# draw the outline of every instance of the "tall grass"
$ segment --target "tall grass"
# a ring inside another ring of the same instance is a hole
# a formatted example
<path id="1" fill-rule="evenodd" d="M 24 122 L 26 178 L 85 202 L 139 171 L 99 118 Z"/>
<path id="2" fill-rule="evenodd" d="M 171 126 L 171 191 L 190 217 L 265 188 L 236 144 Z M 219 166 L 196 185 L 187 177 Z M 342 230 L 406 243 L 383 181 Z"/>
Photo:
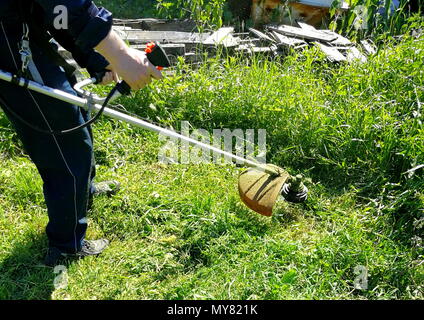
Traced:
<path id="1" fill-rule="evenodd" d="M 361 38 L 370 37 L 375 38 L 384 35 L 398 35 L 404 32 L 405 28 L 410 29 L 408 23 L 408 19 L 411 15 L 411 0 L 401 0 L 398 2 L 399 6 L 395 7 L 395 1 L 391 0 L 353 0 L 347 1 L 350 7 L 348 11 L 342 13 L 336 9 L 341 1 L 335 0 L 330 11 L 332 20 L 331 27 L 341 33 L 352 37 Z M 418 11 L 422 13 L 423 7 L 421 3 L 418 4 Z"/>
<path id="2" fill-rule="evenodd" d="M 151 18 L 188 19 L 196 20 L 200 29 L 209 28 L 215 28 L 220 27 L 223 23 L 224 15 L 224 11 L 226 7 L 226 0 L 146 0 L 109 1 L 107 0 L 95 0 L 96 4 L 107 8 L 113 12 L 116 18 Z"/>
<path id="3" fill-rule="evenodd" d="M 169 18 L 190 18 L 198 22 L 199 26 L 204 27 L 216 28 L 221 26 L 223 22 L 223 16 L 226 0 L 176 0 L 172 1 L 166 0 L 158 0 L 157 6 L 159 14 L 163 14 Z"/>
<path id="4" fill-rule="evenodd" d="M 230 127 L 249 128 L 266 128 L 273 139 L 269 140 L 270 152 L 276 159 L 294 166 L 298 164 L 307 165 L 311 160 L 321 163 L 320 169 L 325 175 L 337 168 L 343 168 L 345 178 L 353 180 L 367 172 L 367 180 L 376 182 L 378 176 L 388 175 L 398 180 L 403 172 L 422 162 L 421 141 L 421 119 L 417 116 L 420 103 L 423 99 L 423 63 L 422 59 L 423 40 L 407 37 L 400 45 L 387 50 L 383 50 L 381 54 L 370 58 L 366 64 L 355 63 L 336 66 L 326 61 L 324 56 L 313 48 L 304 54 L 286 57 L 284 61 L 277 62 L 257 57 L 247 65 L 243 57 L 228 57 L 223 61 L 218 58 L 201 67 L 199 71 L 187 74 L 178 72 L 187 68 L 180 66 L 175 76 L 142 93 L 141 100 L 152 101 L 158 108 L 154 111 L 145 109 L 150 116 L 162 119 L 188 120 L 209 129 L 225 125 Z M 395 43 L 387 42 L 389 48 Z M 164 88 L 174 88 L 170 92 Z M 228 117 L 229 113 L 236 116 Z"/>
<path id="5" fill-rule="evenodd" d="M 424 98 L 424 38 L 406 35 L 399 41 L 387 40 L 376 55 L 370 57 L 366 63 L 330 65 L 316 48 L 277 62 L 264 57 L 216 57 L 195 71 L 181 62 L 176 69 L 176 73 L 121 101 L 128 110 L 153 121 L 178 128 L 181 120 L 189 121 L 196 128 L 267 129 L 268 161 L 284 167 L 292 173 L 304 173 L 310 192 L 309 199 L 303 206 L 279 202 L 271 219 L 254 214 L 241 203 L 237 193 L 238 169 L 211 165 L 164 165 L 156 162 L 162 143 L 155 134 L 103 118 L 94 127 L 98 180 L 119 179 L 123 188 L 114 198 L 95 198 L 95 208 L 89 214 L 89 238 L 108 237 L 112 245 L 99 257 L 67 262 L 69 285 L 64 289 L 54 289 L 53 283 L 57 274 L 40 264 L 47 245 L 44 229 L 47 222 L 41 179 L 18 143 L 13 129 L 0 112 L 0 299 L 347 299 L 422 299 L 424 278 L 422 235 L 424 224 L 424 142 L 422 102 Z M 354 289 L 357 266 L 364 266 L 368 271 L 368 289 Z M 424 26 L 421 18 L 410 22 L 418 26 Z"/>
<path id="6" fill-rule="evenodd" d="M 367 63 L 355 63 L 336 66 L 326 61 L 324 56 L 316 49 L 312 49 L 301 55 L 290 56 L 280 63 L 257 57 L 247 65 L 243 57 L 212 60 L 195 73 L 180 73 L 137 95 L 138 99 L 134 101 L 125 101 L 126 105 L 139 105 L 142 100 L 155 105 L 155 109 L 143 108 L 142 115 L 156 121 L 166 119 L 165 124 L 177 127 L 182 120 L 188 121 L 194 126 L 208 129 L 219 128 L 262 128 L 267 130 L 268 160 L 303 172 L 334 191 L 354 188 L 364 200 L 375 204 L 381 212 L 390 212 L 403 217 L 411 224 L 415 219 L 419 220 L 423 213 L 422 191 L 424 187 L 423 170 L 420 166 L 424 163 L 424 133 L 422 123 L 422 102 L 424 98 L 424 39 L 406 36 L 398 46 L 388 40 L 379 55 L 370 57 Z"/>
<path id="7" fill-rule="evenodd" d="M 336 8 L 340 7 L 341 0 L 334 0 L 330 11 L 331 21 L 330 27 L 337 31 L 354 38 L 374 37 L 384 35 L 397 35 L 403 33 L 406 28 L 411 28 L 408 24 L 408 19 L 411 15 L 410 9 L 412 0 L 400 0 L 400 4 L 398 8 L 393 7 L 393 0 L 351 0 L 345 1 L 351 6 L 349 10 L 342 12 Z M 198 22 L 200 29 L 211 28 L 215 29 L 223 24 L 232 22 L 227 1 L 223 0 L 190 0 L 186 1 L 178 0 L 132 0 L 120 1 L 96 0 L 96 4 L 106 7 L 112 11 L 117 18 L 137 18 L 146 17 L 192 19 Z M 423 7 L 422 3 L 418 1 L 418 14 L 423 13 Z"/>

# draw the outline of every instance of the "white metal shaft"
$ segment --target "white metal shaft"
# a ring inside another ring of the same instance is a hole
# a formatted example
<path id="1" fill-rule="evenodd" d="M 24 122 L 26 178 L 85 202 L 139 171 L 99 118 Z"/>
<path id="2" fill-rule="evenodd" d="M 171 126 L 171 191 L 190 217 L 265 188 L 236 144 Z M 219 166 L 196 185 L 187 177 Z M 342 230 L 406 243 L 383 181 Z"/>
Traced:
<path id="1" fill-rule="evenodd" d="M 238 156 L 210 145 L 175 132 L 175 131 L 158 126 L 137 118 L 107 107 L 103 110 L 103 114 L 112 118 L 126 122 L 141 128 L 156 132 L 170 137 L 177 138 L 207 150 L 212 151 L 230 158 L 235 161 L 241 162 L 248 166 L 262 170 L 270 174 L 280 174 L 275 170 L 267 166 Z M 29 81 L 28 85 L 28 89 L 77 106 L 88 109 L 88 103 L 87 99 L 81 98 L 63 91 L 45 86 L 33 81 Z M 0 70 L 0 79 L 8 82 L 12 82 L 12 74 Z M 99 110 L 103 107 L 97 103 L 91 106 L 97 110 Z M 19 83 L 20 86 L 24 86 L 25 80 L 20 78 Z"/>

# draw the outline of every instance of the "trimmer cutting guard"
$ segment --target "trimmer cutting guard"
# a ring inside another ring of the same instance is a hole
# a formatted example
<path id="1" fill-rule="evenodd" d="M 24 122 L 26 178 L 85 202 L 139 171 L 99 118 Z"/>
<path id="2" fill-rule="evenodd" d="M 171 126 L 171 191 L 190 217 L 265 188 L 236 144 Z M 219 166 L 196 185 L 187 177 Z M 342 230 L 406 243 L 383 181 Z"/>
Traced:
<path id="1" fill-rule="evenodd" d="M 274 165 L 268 164 L 267 166 L 276 170 L 280 174 L 271 174 L 255 168 L 249 168 L 240 175 L 238 184 L 239 194 L 241 199 L 249 208 L 262 215 L 267 216 L 271 216 L 272 214 L 273 208 L 278 198 L 281 194 L 282 187 L 288 180 L 290 176 L 286 171 Z"/>

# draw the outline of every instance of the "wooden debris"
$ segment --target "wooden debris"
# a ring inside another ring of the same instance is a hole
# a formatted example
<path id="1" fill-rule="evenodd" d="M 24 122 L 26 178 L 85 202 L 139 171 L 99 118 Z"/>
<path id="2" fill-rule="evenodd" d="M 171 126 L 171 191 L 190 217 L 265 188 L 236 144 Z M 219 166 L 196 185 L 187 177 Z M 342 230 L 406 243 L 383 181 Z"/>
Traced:
<path id="1" fill-rule="evenodd" d="M 329 46 L 327 46 L 321 43 L 317 43 L 317 45 L 327 56 L 330 61 L 339 62 L 345 61 L 347 60 L 346 58 L 341 52 L 334 48 Z"/>
<path id="2" fill-rule="evenodd" d="M 196 31 L 197 27 L 196 22 L 192 20 L 165 19 L 164 19 L 145 18 L 143 19 L 114 19 L 114 26 L 122 26 L 129 27 L 134 29 L 138 29 L 150 31 L 173 31 L 188 32 L 192 32 Z"/>
<path id="3" fill-rule="evenodd" d="M 234 31 L 234 27 L 228 27 L 224 28 L 221 28 L 208 37 L 204 42 L 203 40 L 203 44 L 210 45 L 221 45 L 225 47 L 233 47 L 239 45 L 240 41 L 240 39 L 233 36 Z"/>
<path id="4" fill-rule="evenodd" d="M 319 30 L 322 32 L 332 36 L 336 37 L 336 39 L 332 41 L 331 40 L 331 45 L 336 46 L 351 46 L 353 45 L 351 41 L 344 37 L 330 30 Z"/>
<path id="5" fill-rule="evenodd" d="M 303 22 L 297 20 L 298 27 L 283 25 L 267 25 L 264 32 L 250 27 L 249 33 L 234 33 L 234 28 L 230 27 L 221 28 L 212 33 L 202 33 L 175 31 L 148 31 L 130 28 L 124 22 L 119 26 L 115 27 L 125 40 L 129 41 L 131 45 L 141 48 L 143 44 L 152 41 L 158 41 L 165 45 L 179 45 L 175 47 L 164 47 L 166 52 L 175 56 L 185 56 L 187 61 L 199 61 L 197 54 L 202 51 L 201 46 L 205 46 L 210 54 L 214 52 L 213 48 L 221 46 L 227 48 L 234 48 L 236 52 L 242 52 L 250 55 L 257 53 L 273 53 L 277 55 L 287 55 L 290 49 L 298 50 L 313 45 L 318 46 L 327 56 L 329 60 L 337 62 L 358 60 L 366 62 L 366 56 L 360 52 L 350 40 L 330 30 L 318 30 L 314 27 Z M 152 25 L 166 22 L 155 19 L 139 19 L 130 23 L 134 24 L 150 23 Z M 373 48 L 370 43 L 364 51 L 369 55 Z M 274 49 L 270 49 L 272 45 L 276 45 Z"/>
<path id="6" fill-rule="evenodd" d="M 260 32 L 260 31 L 253 28 L 249 28 L 249 31 L 261 39 L 267 41 L 271 43 L 275 43 L 276 41 L 264 33 Z"/>
<path id="7" fill-rule="evenodd" d="M 361 40 L 360 42 L 366 54 L 371 55 L 375 54 L 377 51 L 376 47 L 374 45 L 371 41 L 367 40 Z"/>
<path id="8" fill-rule="evenodd" d="M 261 53 L 263 54 L 275 52 L 274 51 L 272 47 L 260 47 L 252 46 L 248 44 L 243 44 L 245 45 L 240 45 L 240 46 L 236 48 L 236 52 L 242 52 L 242 53 L 251 55 Z"/>
<path id="9" fill-rule="evenodd" d="M 250 27 L 249 32 L 235 33 L 233 27 L 224 27 L 212 32 L 191 32 L 196 29 L 193 21 L 186 20 L 140 19 L 123 20 L 115 19 L 114 29 L 131 47 L 141 50 L 146 49 L 146 44 L 153 41 L 160 42 L 162 47 L 169 56 L 172 65 L 176 64 L 181 56 L 185 61 L 195 66 L 204 62 L 208 55 L 214 55 L 217 48 L 228 48 L 227 54 L 237 53 L 246 55 L 263 54 L 273 57 L 287 55 L 293 50 L 302 50 L 307 47 L 316 46 L 332 61 L 337 62 L 366 61 L 366 55 L 374 54 L 377 50 L 371 41 L 361 40 L 362 49 L 358 50 L 357 46 L 348 39 L 330 30 L 318 30 L 314 27 L 298 20 L 298 27 L 283 25 L 266 25 L 264 32 Z M 70 54 L 61 49 L 61 53 L 65 54 L 66 59 L 75 64 Z"/>
<path id="10" fill-rule="evenodd" d="M 352 47 L 347 50 L 346 60 L 350 62 L 356 60 L 358 60 L 362 62 L 366 62 L 367 60 L 367 59 L 356 47 Z"/>
<path id="11" fill-rule="evenodd" d="M 146 43 L 152 41 L 158 41 L 162 43 L 201 43 L 205 41 L 210 35 L 209 33 L 195 33 L 172 31 L 146 31 L 134 29 L 129 30 L 121 30 L 121 32 L 126 35 L 124 39 L 132 43 Z"/>
<path id="12" fill-rule="evenodd" d="M 330 30 L 318 30 L 314 27 L 303 22 L 297 21 L 298 24 L 302 30 L 309 33 L 307 37 L 300 35 L 299 31 L 288 26 L 279 26 L 276 30 L 271 27 L 273 35 L 277 38 L 279 33 L 282 35 L 279 38 L 280 43 L 284 43 L 286 45 L 293 45 L 292 41 L 293 37 L 289 37 L 282 34 L 281 30 L 287 30 L 282 33 L 291 34 L 297 33 L 296 37 L 302 37 L 305 39 L 309 38 L 309 40 L 314 38 L 318 41 L 315 44 L 325 53 L 330 61 L 340 62 L 343 61 L 350 61 L 358 60 L 362 62 L 366 62 L 366 56 L 359 51 L 350 40 Z"/>
<path id="13" fill-rule="evenodd" d="M 186 53 L 184 57 L 186 63 L 195 63 L 204 62 L 205 58 L 205 55 L 192 52 L 188 52 L 190 53 Z"/>
<path id="14" fill-rule="evenodd" d="M 314 32 L 318 30 L 313 26 L 303 22 L 297 20 L 296 22 L 299 26 L 301 28 L 307 31 L 310 30 L 308 31 L 312 31 Z"/>
<path id="15" fill-rule="evenodd" d="M 272 32 L 272 33 L 276 39 L 277 39 L 279 44 L 284 45 L 288 47 L 291 47 L 296 48 L 300 46 L 307 46 L 307 44 L 304 40 L 293 38 L 288 37 L 280 33 L 273 31 Z"/>
<path id="16" fill-rule="evenodd" d="M 305 29 L 289 26 L 283 25 L 281 25 L 276 27 L 272 26 L 267 27 L 273 31 L 280 33 L 287 36 L 304 39 L 309 40 L 315 40 L 327 42 L 330 42 L 337 39 L 337 37 L 333 35 L 329 35 L 325 33 L 318 31 L 305 30 Z"/>

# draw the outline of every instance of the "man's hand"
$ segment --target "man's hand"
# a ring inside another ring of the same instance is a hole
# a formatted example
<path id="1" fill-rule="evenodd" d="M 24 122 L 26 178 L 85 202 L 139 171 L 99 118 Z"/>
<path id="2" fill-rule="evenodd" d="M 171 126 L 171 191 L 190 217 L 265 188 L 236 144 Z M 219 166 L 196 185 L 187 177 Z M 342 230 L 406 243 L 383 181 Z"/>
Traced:
<path id="1" fill-rule="evenodd" d="M 162 79 L 162 73 L 152 64 L 151 64 L 144 52 L 135 49 L 129 48 L 121 38 L 112 30 L 105 39 L 103 39 L 95 49 L 107 59 L 110 63 L 109 69 L 116 73 L 134 90 L 141 89 L 150 83 L 152 78 L 158 79 Z"/>
<path id="2" fill-rule="evenodd" d="M 112 71 L 107 71 L 109 72 L 106 72 L 102 79 L 101 85 L 106 85 L 110 83 L 115 82 L 115 83 L 119 82 L 119 77 L 117 73 Z M 110 68 L 110 67 L 111 66 L 107 67 Z"/>
<path id="3" fill-rule="evenodd" d="M 128 48 L 127 52 L 121 56 L 117 63 L 112 69 L 119 74 L 127 83 L 134 90 L 142 89 L 152 81 L 152 77 L 159 80 L 162 79 L 162 75 L 160 71 L 149 61 L 145 53 L 136 49 Z"/>

